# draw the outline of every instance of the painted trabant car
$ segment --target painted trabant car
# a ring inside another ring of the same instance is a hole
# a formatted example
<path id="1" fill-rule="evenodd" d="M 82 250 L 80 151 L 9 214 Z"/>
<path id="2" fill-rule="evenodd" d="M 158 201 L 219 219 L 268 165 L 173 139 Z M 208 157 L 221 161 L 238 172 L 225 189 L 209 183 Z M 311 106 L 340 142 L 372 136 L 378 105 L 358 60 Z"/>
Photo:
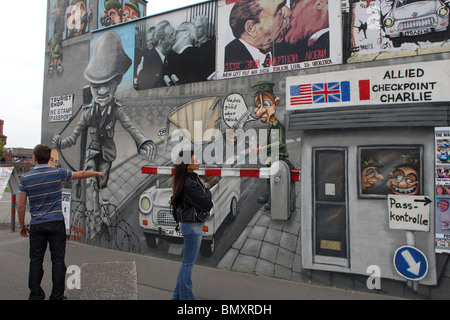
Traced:
<path id="1" fill-rule="evenodd" d="M 173 217 L 169 203 L 172 193 L 172 176 L 160 183 L 158 183 L 143 192 L 140 197 L 139 202 L 139 222 L 145 235 L 148 247 L 157 247 L 161 239 L 165 239 L 171 242 L 182 242 L 183 240 L 181 233 L 175 230 L 176 223 Z M 232 221 L 238 215 L 238 201 L 240 197 L 240 177 L 228 177 L 208 176 L 204 177 L 206 186 L 210 189 L 212 196 L 212 200 L 214 205 L 210 216 L 205 222 L 203 228 L 203 236 L 200 251 L 203 256 L 210 256 L 214 253 L 215 247 L 215 234 L 228 216 Z"/>
<path id="2" fill-rule="evenodd" d="M 387 14 L 383 21 L 383 23 L 387 37 L 393 41 L 394 46 L 400 46 L 399 38 L 404 37 L 409 37 L 420 36 L 428 34 L 442 32 L 447 30 L 449 22 L 449 8 L 442 0 L 395 0 L 391 9 Z"/>

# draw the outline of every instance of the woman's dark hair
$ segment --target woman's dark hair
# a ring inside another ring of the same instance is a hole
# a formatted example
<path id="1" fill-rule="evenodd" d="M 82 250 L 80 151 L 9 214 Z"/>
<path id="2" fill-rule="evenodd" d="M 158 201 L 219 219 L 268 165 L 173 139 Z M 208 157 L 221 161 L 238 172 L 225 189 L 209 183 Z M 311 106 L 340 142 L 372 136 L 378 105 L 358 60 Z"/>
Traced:
<path id="1" fill-rule="evenodd" d="M 184 157 L 184 153 L 190 151 L 180 151 L 179 156 L 180 161 L 175 166 L 173 178 L 173 194 L 170 201 L 170 204 L 172 207 L 173 212 L 175 212 L 180 203 L 182 196 L 184 184 L 185 175 L 186 175 L 189 162 L 185 161 Z M 189 161 L 195 153 L 191 150 L 190 152 Z"/>

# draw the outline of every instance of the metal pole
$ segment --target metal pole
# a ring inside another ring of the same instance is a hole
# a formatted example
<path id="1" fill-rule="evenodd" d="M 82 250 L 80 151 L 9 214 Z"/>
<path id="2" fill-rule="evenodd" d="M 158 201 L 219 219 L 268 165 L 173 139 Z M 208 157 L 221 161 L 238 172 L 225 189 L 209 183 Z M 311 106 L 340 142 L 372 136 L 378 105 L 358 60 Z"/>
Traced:
<path id="1" fill-rule="evenodd" d="M 411 231 L 406 231 L 406 235 L 407 245 L 415 247 L 416 243 L 415 238 L 415 232 Z M 407 283 L 408 287 L 412 289 L 413 291 L 417 292 L 418 290 L 418 281 L 416 281 L 408 280 Z"/>
<path id="2" fill-rule="evenodd" d="M 15 221 L 16 203 L 16 194 L 12 194 L 11 201 L 11 232 L 15 232 Z"/>

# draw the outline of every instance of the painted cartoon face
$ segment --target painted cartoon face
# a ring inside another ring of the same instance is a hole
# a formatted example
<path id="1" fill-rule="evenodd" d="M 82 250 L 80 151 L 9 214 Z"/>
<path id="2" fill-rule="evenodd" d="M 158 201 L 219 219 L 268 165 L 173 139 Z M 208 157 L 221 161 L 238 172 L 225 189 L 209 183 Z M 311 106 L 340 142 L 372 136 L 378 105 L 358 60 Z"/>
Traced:
<path id="1" fill-rule="evenodd" d="M 382 180 L 384 179 L 383 175 L 381 175 L 378 167 L 372 166 L 370 166 L 363 169 L 362 168 L 361 175 L 361 186 L 362 190 L 365 190 L 370 187 L 374 185 L 377 181 Z"/>
<path id="2" fill-rule="evenodd" d="M 109 16 L 111 20 L 111 25 L 113 25 L 121 23 L 121 15 L 120 13 L 121 9 L 119 8 L 114 8 L 114 7 L 109 10 L 104 10 L 104 14 L 105 16 Z"/>
<path id="3" fill-rule="evenodd" d="M 123 11 L 122 18 L 123 22 L 130 21 L 139 18 L 139 13 L 135 10 L 129 7 L 129 6 L 125 6 L 123 7 Z"/>
<path id="4" fill-rule="evenodd" d="M 449 207 L 449 205 L 448 201 L 444 200 L 440 200 L 442 201 L 437 202 L 437 206 L 441 212 L 442 212 L 446 211 Z"/>
<path id="5" fill-rule="evenodd" d="M 95 102 L 99 104 L 99 105 L 103 107 L 108 105 L 112 100 L 114 96 L 116 90 L 118 86 L 121 81 L 121 77 L 116 77 L 111 80 L 107 82 L 99 84 L 97 84 L 91 83 L 90 85 L 92 94 Z"/>
<path id="6" fill-rule="evenodd" d="M 262 92 L 264 93 L 258 94 L 255 98 L 255 112 L 257 117 L 264 123 L 268 123 L 270 119 L 273 122 L 275 119 L 276 107 L 277 109 L 280 99 L 272 94 L 266 92 Z"/>
<path id="7" fill-rule="evenodd" d="M 418 174 L 416 170 L 410 167 L 404 166 L 398 168 L 393 172 L 389 172 L 389 179 L 387 182 L 387 187 L 391 190 L 392 194 L 415 195 L 419 194 L 419 185 Z"/>

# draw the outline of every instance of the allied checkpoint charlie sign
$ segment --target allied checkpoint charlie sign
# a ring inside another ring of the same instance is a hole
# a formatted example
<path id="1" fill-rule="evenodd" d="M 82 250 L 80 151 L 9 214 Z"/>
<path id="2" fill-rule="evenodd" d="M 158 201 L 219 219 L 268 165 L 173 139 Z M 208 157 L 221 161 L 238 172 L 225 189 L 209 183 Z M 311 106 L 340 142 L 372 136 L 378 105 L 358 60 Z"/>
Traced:
<path id="1" fill-rule="evenodd" d="M 291 77 L 286 77 L 287 110 L 297 110 L 364 105 L 419 103 L 448 101 L 446 86 L 450 79 L 450 69 L 448 61 L 425 62 L 391 66 L 375 67 L 362 70 L 356 69 L 352 70 Z"/>

